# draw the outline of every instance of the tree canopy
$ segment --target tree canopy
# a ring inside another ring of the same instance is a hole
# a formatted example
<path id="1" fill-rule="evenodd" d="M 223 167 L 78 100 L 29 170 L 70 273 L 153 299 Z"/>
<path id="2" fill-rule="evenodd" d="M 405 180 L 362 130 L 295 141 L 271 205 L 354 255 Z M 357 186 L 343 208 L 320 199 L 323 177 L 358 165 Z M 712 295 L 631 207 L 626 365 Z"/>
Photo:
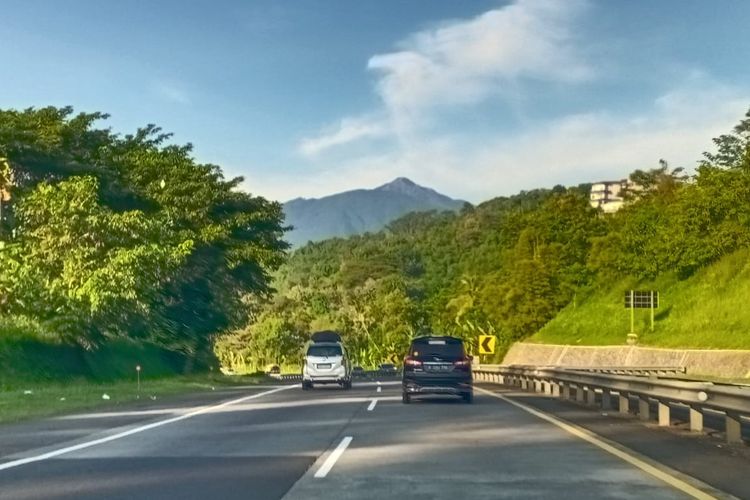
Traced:
<path id="1" fill-rule="evenodd" d="M 102 113 L 74 113 L 71 108 L 0 110 L 0 192 L 4 193 L 0 221 L 0 313 L 26 316 L 39 321 L 63 339 L 92 349 L 110 337 L 140 338 L 191 355 L 209 351 L 215 334 L 240 325 L 246 319 L 246 298 L 270 294 L 270 273 L 282 263 L 285 255 L 283 216 L 280 204 L 240 191 L 241 178 L 225 179 L 219 166 L 196 162 L 190 145 L 173 145 L 170 135 L 151 124 L 131 134 L 119 135 L 97 125 L 108 117 Z"/>

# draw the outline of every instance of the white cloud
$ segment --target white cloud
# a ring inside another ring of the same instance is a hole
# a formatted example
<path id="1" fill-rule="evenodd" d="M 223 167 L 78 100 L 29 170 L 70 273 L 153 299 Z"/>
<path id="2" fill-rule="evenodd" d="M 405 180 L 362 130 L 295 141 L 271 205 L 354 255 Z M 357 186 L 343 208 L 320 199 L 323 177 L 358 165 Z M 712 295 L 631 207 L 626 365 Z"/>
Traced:
<path id="1" fill-rule="evenodd" d="M 546 81 L 578 82 L 591 77 L 593 72 L 580 55 L 571 32 L 571 22 L 584 6 L 581 1 L 537 0 L 520 0 L 515 3 L 499 9 L 489 11 L 471 20 L 455 22 L 435 29 L 418 33 L 405 42 L 401 51 L 373 56 L 367 66 L 379 74 L 377 89 L 382 101 L 395 120 L 414 118 L 426 110 L 449 105 L 477 103 L 496 93 L 501 93 L 508 82 L 524 78 Z"/>
<path id="2" fill-rule="evenodd" d="M 371 57 L 366 66 L 377 75 L 376 91 L 382 102 L 384 118 L 377 122 L 361 118 L 345 118 L 338 127 L 302 141 L 299 148 L 304 155 L 317 154 L 329 148 L 370 137 L 394 134 L 402 140 L 410 139 L 429 119 L 432 112 L 452 106 L 478 103 L 493 96 L 514 92 L 518 79 L 573 83 L 590 79 L 594 73 L 579 52 L 570 26 L 585 4 L 580 0 L 519 0 L 513 4 L 487 12 L 470 20 L 457 21 L 417 33 L 400 44 L 400 50 Z"/>
<path id="3" fill-rule="evenodd" d="M 377 186 L 399 176 L 405 176 L 454 197 L 480 202 L 496 196 L 514 194 L 520 190 L 623 178 L 636 169 L 656 168 L 661 157 L 674 166 L 694 167 L 704 151 L 713 149 L 711 138 L 730 131 L 750 106 L 750 92 L 703 78 L 688 78 L 680 85 L 654 99 L 642 110 L 625 115 L 601 111 L 564 116 L 533 129 L 512 134 L 498 133 L 494 140 L 471 144 L 451 137 L 432 137 L 409 143 L 407 147 L 375 155 L 344 159 L 322 169 L 281 177 L 258 179 L 250 184 L 258 193 L 285 201 L 290 191 L 305 197 L 318 197 L 350 189 Z"/>
<path id="4" fill-rule="evenodd" d="M 336 127 L 322 133 L 318 136 L 310 138 L 306 138 L 302 140 L 299 146 L 299 150 L 306 156 L 314 156 L 327 149 L 334 146 L 366 138 L 372 138 L 385 135 L 389 132 L 382 122 L 372 119 L 363 118 L 359 119 L 344 118 Z"/>
<path id="5" fill-rule="evenodd" d="M 152 87 L 154 92 L 163 99 L 170 102 L 180 104 L 190 104 L 191 100 L 189 94 L 183 87 L 183 86 L 175 82 L 160 80 L 161 81 L 154 82 Z"/>

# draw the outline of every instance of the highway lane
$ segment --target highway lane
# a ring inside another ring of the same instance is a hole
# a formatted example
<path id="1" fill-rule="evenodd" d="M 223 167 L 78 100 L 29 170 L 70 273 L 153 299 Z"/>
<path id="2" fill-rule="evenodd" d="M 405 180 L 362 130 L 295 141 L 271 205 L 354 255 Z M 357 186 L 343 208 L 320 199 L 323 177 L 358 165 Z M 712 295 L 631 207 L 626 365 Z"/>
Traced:
<path id="1" fill-rule="evenodd" d="M 280 498 L 325 450 L 353 417 L 369 403 L 368 395 L 375 393 L 377 387 L 373 383 L 348 392 L 331 388 L 307 393 L 296 387 L 202 413 L 188 418 L 45 460 L 26 464 L 0 471 L 0 499 L 60 498 L 223 498 Z M 0 447 L 0 468 L 13 461 L 139 429 L 143 426 L 186 415 L 190 410 L 180 408 L 173 415 L 143 416 L 103 414 L 82 417 L 71 441 L 60 442 L 56 422 L 71 432 L 69 427 L 76 419 L 52 419 L 30 425 L 43 435 L 42 428 L 47 428 L 51 438 L 38 437 L 37 443 L 44 446 L 19 452 L 12 436 L 21 426 L 7 426 L 1 429 L 2 440 L 16 451 L 8 455 Z M 234 398 L 261 395 L 255 389 L 235 394 Z M 114 419 L 116 427 L 106 428 L 107 419 Z M 19 432 L 22 441 L 27 442 L 30 438 Z M 123 424 L 122 419 L 137 419 Z M 87 427 L 94 432 L 85 436 Z"/>
<path id="2" fill-rule="evenodd" d="M 657 499 L 690 498 L 683 493 L 650 475 L 570 434 L 511 405 L 482 393 L 477 393 L 474 405 L 468 405 L 455 398 L 437 397 L 418 401 L 410 405 L 402 405 L 398 386 L 385 386 L 374 412 L 359 415 L 341 434 L 341 438 L 352 437 L 351 442 L 325 478 L 315 477 L 317 470 L 327 462 L 328 454 L 320 458 L 286 496 L 284 500 L 408 498 L 412 499 L 461 498 L 640 498 Z"/>
<path id="3" fill-rule="evenodd" d="M 155 408 L 144 407 L 121 412 L 104 412 L 0 428 L 0 466 L 47 452 L 137 430 L 138 432 L 41 461 L 0 470 L 0 499 L 63 498 L 281 498 L 294 499 L 379 498 L 404 495 L 410 498 L 517 498 L 522 497 L 629 498 L 687 498 L 684 493 L 636 467 L 500 399 L 478 392 L 473 406 L 448 398 L 436 398 L 403 406 L 397 382 L 379 384 L 356 384 L 351 392 L 329 387 L 306 392 L 297 387 L 269 393 L 256 389 L 226 393 L 209 401 L 191 400 L 186 407 L 165 402 Z M 199 405 L 252 398 L 208 410 Z M 177 418 L 181 419 L 139 432 L 142 427 Z"/>

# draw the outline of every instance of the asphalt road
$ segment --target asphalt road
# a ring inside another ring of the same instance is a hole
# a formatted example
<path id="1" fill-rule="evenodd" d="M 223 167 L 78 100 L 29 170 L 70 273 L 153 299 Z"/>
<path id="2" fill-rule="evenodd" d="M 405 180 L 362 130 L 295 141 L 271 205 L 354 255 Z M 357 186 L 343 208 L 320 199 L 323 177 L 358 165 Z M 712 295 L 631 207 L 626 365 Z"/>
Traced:
<path id="1" fill-rule="evenodd" d="M 692 480 L 659 467 L 650 471 L 635 455 L 609 450 L 563 426 L 480 389 L 472 406 L 450 398 L 434 398 L 403 406 L 398 382 L 360 383 L 348 392 L 334 387 L 303 391 L 298 387 L 251 388 L 139 405 L 115 412 L 89 413 L 0 427 L 0 499 L 172 498 L 245 499 L 379 499 L 396 497 L 413 499 L 466 498 L 689 498 L 701 493 Z M 738 479 L 746 477 L 746 471 L 737 471 Z"/>

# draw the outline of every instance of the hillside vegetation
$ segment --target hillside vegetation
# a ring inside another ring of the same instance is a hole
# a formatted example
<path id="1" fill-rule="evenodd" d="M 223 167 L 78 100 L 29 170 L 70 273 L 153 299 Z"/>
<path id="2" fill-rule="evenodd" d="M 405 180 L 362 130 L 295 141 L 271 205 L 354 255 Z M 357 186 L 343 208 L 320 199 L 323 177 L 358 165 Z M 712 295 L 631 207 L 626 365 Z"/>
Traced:
<path id="1" fill-rule="evenodd" d="M 270 272 L 282 262 L 287 245 L 284 241 L 281 205 L 237 190 L 242 178 L 225 179 L 219 166 L 199 163 L 193 158 L 190 145 L 177 145 L 154 124 L 122 136 L 98 125 L 108 117 L 101 113 L 73 113 L 72 108 L 50 108 L 0 111 L 0 381 L 62 379 L 79 376 L 107 380 L 132 370 L 138 361 L 148 367 L 144 373 L 185 372 L 214 365 L 213 340 L 219 332 L 242 326 L 246 318 L 245 299 L 270 293 Z"/>
<path id="2" fill-rule="evenodd" d="M 239 367 L 299 360 L 299 346 L 315 329 L 332 328 L 342 331 L 359 363 L 370 365 L 401 357 L 411 337 L 432 331 L 462 336 L 473 346 L 479 333 L 496 334 L 502 347 L 540 332 L 534 339 L 545 342 L 624 344 L 630 324 L 622 303 L 624 290 L 656 288 L 663 296 L 655 333 L 644 333 L 645 314 L 639 313 L 638 330 L 645 344 L 694 347 L 744 347 L 750 323 L 746 262 L 750 245 L 750 111 L 734 130 L 715 139 L 715 151 L 704 154 L 693 176 L 660 160 L 658 168 L 634 170 L 629 177 L 637 187 L 627 192 L 625 206 L 615 214 L 607 215 L 589 205 L 589 186 L 541 189 L 491 200 L 476 207 L 466 206 L 458 213 L 415 213 L 398 219 L 380 233 L 310 244 L 296 251 L 274 276 L 275 296 L 269 301 L 250 302 L 248 327 L 222 338 L 216 348 L 224 362 Z"/>
<path id="3" fill-rule="evenodd" d="M 607 287 L 591 290 L 579 297 L 575 305 L 570 304 L 536 334 L 530 337 L 529 342 L 581 345 L 617 345 L 623 343 L 630 328 L 630 311 L 624 308 L 623 292 L 634 287 L 647 290 L 658 290 L 660 294 L 660 307 L 655 310 L 655 325 L 653 333 L 650 329 L 650 310 L 636 310 L 635 330 L 639 336 L 639 344 L 658 347 L 687 348 L 750 349 L 750 250 L 745 248 L 723 258 L 681 281 L 674 273 L 667 273 L 654 280 L 621 279 Z"/>

